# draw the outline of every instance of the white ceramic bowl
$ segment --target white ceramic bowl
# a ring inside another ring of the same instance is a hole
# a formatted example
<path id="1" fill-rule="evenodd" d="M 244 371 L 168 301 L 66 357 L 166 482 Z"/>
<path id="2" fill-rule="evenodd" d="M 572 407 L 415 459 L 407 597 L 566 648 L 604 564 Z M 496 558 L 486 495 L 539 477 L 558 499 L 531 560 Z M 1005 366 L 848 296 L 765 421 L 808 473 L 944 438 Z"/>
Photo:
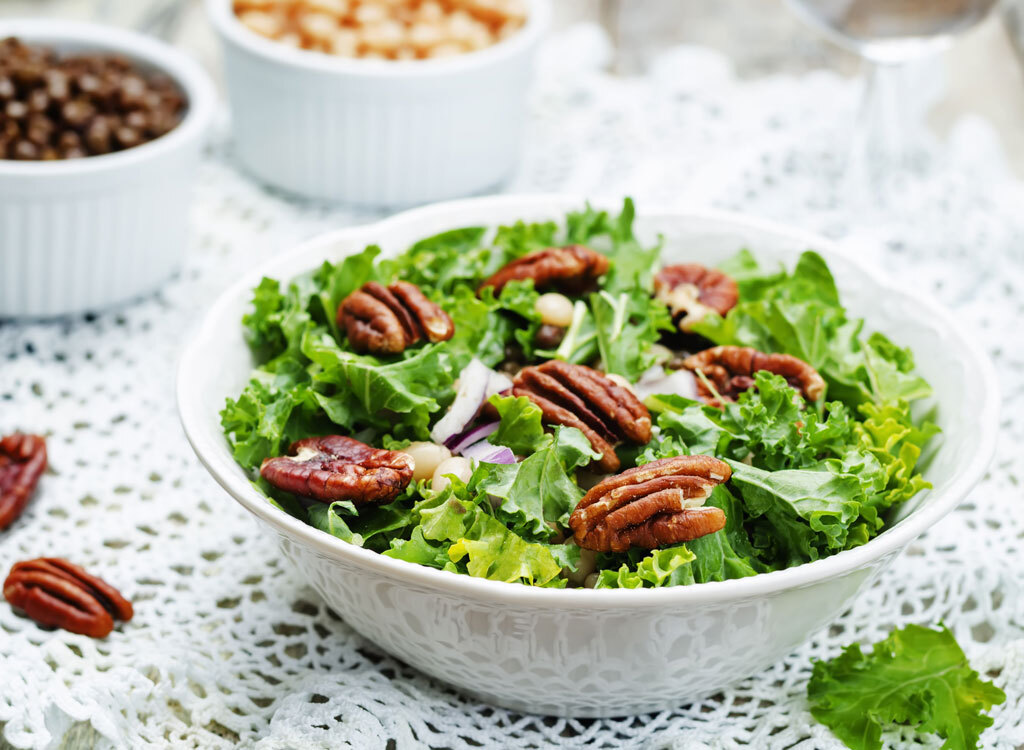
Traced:
<path id="1" fill-rule="evenodd" d="M 155 289 L 179 267 L 185 252 L 189 200 L 205 134 L 214 110 L 215 97 L 211 81 L 197 63 L 168 45 L 136 33 L 93 24 L 51 20 L 0 20 L 0 37 L 17 36 L 25 42 L 53 47 L 61 53 L 98 51 L 122 54 L 146 69 L 158 69 L 174 79 L 187 97 L 187 111 L 181 123 L 168 134 L 145 144 L 116 153 L 73 160 L 41 162 L 0 160 L 0 316 L 52 316 L 108 306 Z"/>
<path id="2" fill-rule="evenodd" d="M 221 39 L 236 149 L 241 163 L 260 180 L 305 197 L 373 206 L 404 206 L 468 195 L 492 188 L 510 175 L 519 156 L 533 56 L 550 18 L 550 0 L 528 0 L 529 16 L 523 28 L 504 41 L 483 50 L 445 59 L 410 61 L 348 59 L 294 48 L 259 36 L 242 25 L 233 13 L 231 0 L 207 0 L 208 14 Z"/>
<path id="3" fill-rule="evenodd" d="M 975 486 L 992 456 L 997 428 L 998 390 L 990 362 L 941 306 L 904 290 L 898 280 L 877 277 L 829 241 L 780 225 L 722 213 L 643 213 L 643 206 L 635 224 L 642 239 L 665 235 L 665 258 L 698 260 L 712 264 L 747 246 L 763 261 L 792 263 L 809 246 L 822 253 L 832 268 L 848 308 L 902 344 L 913 346 L 920 372 L 934 385 L 943 442 L 926 473 L 935 488 L 916 497 L 899 522 L 865 545 L 810 564 L 749 578 L 684 587 L 644 590 L 539 589 L 456 575 L 392 559 L 348 544 L 304 524 L 271 506 L 233 461 L 217 417 L 226 397 L 236 395 L 247 381 L 252 363 L 239 322 L 248 307 L 251 287 L 264 275 L 283 279 L 378 242 L 387 254 L 401 251 L 420 238 L 448 228 L 562 218 L 566 210 L 580 208 L 580 199 L 551 196 L 508 196 L 453 202 L 407 212 L 373 225 L 341 230 L 316 238 L 248 274 L 216 302 L 184 354 L 179 370 L 178 402 L 185 431 L 199 457 L 217 481 L 277 537 L 283 553 L 300 573 L 351 626 L 397 657 L 466 692 L 499 705 L 530 712 L 577 716 L 612 716 L 666 709 L 713 693 L 776 662 L 837 615 L 916 537 L 950 511 Z"/>

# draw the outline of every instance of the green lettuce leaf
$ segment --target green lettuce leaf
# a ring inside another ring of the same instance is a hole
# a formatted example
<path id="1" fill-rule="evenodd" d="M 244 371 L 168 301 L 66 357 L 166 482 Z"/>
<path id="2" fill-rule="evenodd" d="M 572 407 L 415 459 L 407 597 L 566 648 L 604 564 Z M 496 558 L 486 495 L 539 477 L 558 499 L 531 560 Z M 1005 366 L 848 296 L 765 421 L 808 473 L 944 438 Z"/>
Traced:
<path id="1" fill-rule="evenodd" d="M 531 454 L 549 441 L 549 436 L 545 433 L 542 423 L 542 410 L 525 396 L 518 397 L 495 395 L 488 400 L 494 406 L 498 413 L 500 421 L 498 428 L 488 439 L 491 443 L 508 447 L 517 455 L 525 456 Z"/>
<path id="2" fill-rule="evenodd" d="M 357 516 L 357 510 L 351 501 L 337 501 L 329 504 L 318 503 L 309 507 L 308 512 L 309 523 L 316 528 L 357 546 L 362 546 L 364 541 L 361 535 L 352 531 L 344 516 Z"/>
<path id="3" fill-rule="evenodd" d="M 434 395 L 452 387 L 453 379 L 447 350 L 441 345 L 429 345 L 407 351 L 404 358 L 389 363 L 370 355 L 362 355 L 343 350 L 333 338 L 321 329 L 314 329 L 307 334 L 302 343 L 302 353 L 321 369 L 314 377 L 316 382 L 333 386 L 337 390 L 329 400 L 332 406 L 329 414 L 332 420 L 350 429 L 365 424 L 387 424 L 393 415 L 400 415 L 400 425 L 408 427 L 417 437 L 427 438 L 430 416 L 442 407 Z"/>
<path id="4" fill-rule="evenodd" d="M 434 300 L 451 316 L 455 329 L 453 338 L 437 346 L 447 356 L 452 368 L 461 370 L 474 356 L 492 368 L 506 358 L 506 346 L 523 336 L 531 340 L 540 324 L 534 308 L 537 295 L 530 282 L 511 282 L 505 286 L 499 298 L 495 299 L 492 288 L 486 288 L 479 297 L 471 287 L 461 286 L 443 298 Z"/>
<path id="5" fill-rule="evenodd" d="M 505 358 L 507 347 L 514 342 L 523 350 L 523 356 L 528 360 L 535 356 L 535 339 L 542 322 L 540 315 L 537 311 L 536 304 L 540 294 L 534 289 L 532 280 L 514 281 L 509 282 L 503 287 L 499 296 L 495 300 L 493 288 L 487 287 L 479 295 L 490 307 L 492 311 L 488 318 L 488 327 L 496 334 L 500 331 L 502 344 L 500 355 L 495 364 Z"/>
<path id="6" fill-rule="evenodd" d="M 710 414 L 708 418 L 716 422 L 731 436 L 729 456 L 740 460 L 751 455 L 756 466 L 771 470 L 801 468 L 815 464 L 823 457 L 841 455 L 854 439 L 854 424 L 848 409 L 839 401 L 826 404 L 827 416 L 823 421 L 816 411 L 807 408 L 799 393 L 780 376 L 761 371 L 755 374 L 755 387 L 741 394 L 736 403 L 727 403 L 720 414 Z"/>
<path id="7" fill-rule="evenodd" d="M 865 420 L 854 424 L 861 452 L 870 455 L 884 473 L 884 482 L 878 488 L 880 497 L 872 504 L 883 509 L 905 501 L 920 491 L 932 486 L 915 470 L 923 448 L 940 430 L 935 424 L 925 420 L 920 426 L 913 423 L 908 405 L 903 401 L 884 405 L 864 404 L 859 409 Z"/>
<path id="8" fill-rule="evenodd" d="M 535 538 L 548 539 L 556 533 L 550 524 L 566 527 L 570 514 L 584 494 L 573 478 L 574 470 L 600 457 L 592 448 L 586 437 L 576 428 L 557 427 L 554 436 L 544 435 L 543 446 L 535 448 L 523 461 L 512 464 L 481 464 L 474 473 L 471 484 L 476 490 L 500 501 L 498 513 L 516 532 Z"/>
<path id="9" fill-rule="evenodd" d="M 465 227 L 446 231 L 418 241 L 400 256 L 382 263 L 382 273 L 386 278 L 395 277 L 415 284 L 425 290 L 449 294 L 458 286 L 463 284 L 474 285 L 498 269 L 505 261 L 503 254 L 494 252 L 483 244 L 487 229 L 480 227 Z"/>
<path id="10" fill-rule="evenodd" d="M 724 318 L 712 313 L 694 324 L 693 330 L 718 344 L 749 346 L 765 351 L 788 353 L 806 361 L 818 370 L 828 382 L 830 395 L 853 407 L 865 401 L 883 403 L 901 399 L 909 401 L 931 395 L 927 382 L 912 373 L 913 363 L 908 351 L 898 347 L 880 334 L 862 335 L 863 321 L 849 319 L 841 305 L 835 283 L 825 262 L 818 254 L 809 251 L 802 254 L 792 273 L 784 274 L 774 271 L 759 273 L 748 253 L 726 265 L 740 270 L 740 302 Z"/>
<path id="11" fill-rule="evenodd" d="M 850 526 L 861 514 L 862 487 L 856 476 L 825 471 L 799 470 L 766 471 L 731 459 L 729 463 L 733 471 L 730 486 L 742 499 L 745 512 L 757 522 L 753 545 L 760 547 L 771 547 L 769 559 L 784 561 L 789 565 L 799 564 L 845 548 Z"/>
<path id="12" fill-rule="evenodd" d="M 336 264 L 326 262 L 310 277 L 300 277 L 291 283 L 299 301 L 308 297 L 310 301 L 304 308 L 309 310 L 316 320 L 327 325 L 336 339 L 340 337 L 336 321 L 338 307 L 347 296 L 367 282 L 373 280 L 386 282 L 391 280 L 380 275 L 375 266 L 375 262 L 381 251 L 379 247 L 371 244 L 360 253 L 349 255 Z"/>
<path id="13" fill-rule="evenodd" d="M 883 527 L 883 512 L 929 486 L 915 469 L 922 447 L 938 430 L 928 422 L 915 427 L 906 402 L 878 406 L 869 402 L 859 406 L 860 422 L 841 401 L 824 404 L 826 415 L 823 419 L 780 377 L 763 371 L 755 375 L 755 386 L 719 410 L 671 394 L 652 397 L 646 402 L 656 417 L 656 436 L 638 457 L 639 464 L 666 456 L 701 453 L 726 459 L 736 468 L 732 484 L 751 523 L 745 524 L 760 564 L 793 565 L 863 543 Z"/>
<path id="14" fill-rule="evenodd" d="M 612 218 L 607 212 L 595 210 L 588 205 L 583 211 L 570 213 L 567 218 L 567 236 L 570 243 L 584 244 L 607 255 L 611 267 L 602 285 L 603 290 L 613 293 L 636 289 L 650 289 L 661 253 L 661 243 L 644 248 L 634 235 L 633 224 L 635 217 L 635 208 L 632 200 L 627 198 L 618 217 Z"/>
<path id="15" fill-rule="evenodd" d="M 456 568 L 451 561 L 448 554 L 449 545 L 434 544 L 425 539 L 423 527 L 417 526 L 413 530 L 409 539 L 393 539 L 390 548 L 384 551 L 383 555 L 402 560 L 439 569 L 451 568 L 454 572 L 458 572 Z"/>
<path id="16" fill-rule="evenodd" d="M 404 541 L 393 541 L 391 549 L 383 554 L 404 559 L 413 555 L 425 557 L 430 547 L 446 550 L 450 564 L 464 563 L 466 573 L 479 577 L 512 582 L 519 581 L 538 586 L 564 585 L 564 580 L 559 577 L 562 566 L 547 545 L 529 542 L 509 529 L 471 500 L 469 487 L 454 478 L 446 490 L 417 504 L 415 511 L 420 516 L 420 524 L 415 528 L 413 538 L 422 538 L 423 542 L 410 547 Z"/>
<path id="17" fill-rule="evenodd" d="M 649 397 L 644 404 L 656 415 L 657 435 L 646 447 L 637 460 L 639 465 L 656 459 L 679 455 L 724 455 L 735 436 L 727 431 L 721 424 L 721 414 L 715 409 L 675 394 L 662 394 Z"/>
<path id="18" fill-rule="evenodd" d="M 528 542 L 510 531 L 497 519 L 479 512 L 475 517 L 473 525 L 467 528 L 464 535 L 452 544 L 449 550 L 449 556 L 454 563 L 466 558 L 468 574 L 478 577 L 508 582 L 522 581 L 531 585 L 543 586 L 558 583 L 564 586 L 564 580 L 559 578 L 562 567 L 546 546 Z"/>
<path id="19" fill-rule="evenodd" d="M 419 241 L 398 257 L 381 263 L 381 272 L 387 278 L 394 276 L 415 284 L 432 294 L 448 295 L 460 288 L 475 289 L 480 283 L 510 261 L 532 251 L 556 244 L 557 225 L 552 222 L 528 223 L 518 222 L 513 225 L 498 228 L 492 241 L 486 243 L 487 229 L 479 227 L 469 227 L 450 230 Z"/>
<path id="20" fill-rule="evenodd" d="M 558 236 L 559 230 L 558 224 L 554 221 L 530 223 L 520 221 L 510 225 L 499 227 L 496 232 L 493 244 L 501 253 L 506 262 L 523 256 L 531 252 L 559 244 Z"/>
<path id="21" fill-rule="evenodd" d="M 780 264 L 774 272 L 763 269 L 748 249 L 742 249 L 736 254 L 719 265 L 719 269 L 736 281 L 741 299 L 748 300 L 761 298 L 774 286 L 787 279 L 787 271 Z"/>
<path id="22" fill-rule="evenodd" d="M 390 539 L 390 548 L 382 553 L 388 556 L 490 579 L 541 586 L 565 586 L 565 580 L 560 575 L 563 565 L 574 564 L 574 555 L 562 545 L 550 545 L 528 541 L 510 529 L 490 513 L 490 499 L 476 487 L 491 465 L 479 464 L 468 484 L 453 476 L 449 485 L 442 492 L 433 492 L 422 483 L 414 488 L 413 493 L 420 498 L 413 506 L 411 513 L 413 526 L 410 534 Z"/>
<path id="23" fill-rule="evenodd" d="M 914 726 L 920 734 L 937 734 L 944 739 L 943 750 L 968 750 L 979 747 L 981 733 L 994 722 L 985 712 L 1007 699 L 1003 691 L 971 669 L 965 656 L 949 629 L 934 630 L 911 624 L 895 631 L 865 654 L 859 644 L 850 645 L 837 657 L 828 661 L 815 661 L 807 691 L 812 715 L 832 730 L 852 750 L 880 750 L 883 724 L 907 724 Z"/>
<path id="24" fill-rule="evenodd" d="M 649 447 L 646 454 L 650 459 L 679 454 L 670 452 L 684 445 L 686 453 L 711 455 L 749 461 L 756 467 L 772 470 L 799 468 L 817 465 L 821 459 L 843 456 L 850 446 L 858 443 L 854 421 L 848 408 L 839 401 L 823 405 L 827 415 L 823 420 L 781 376 L 763 371 L 755 373 L 755 387 L 741 393 L 735 403 L 726 403 L 721 410 L 674 395 L 653 396 L 646 403 L 656 413 L 661 442 Z"/>
<path id="25" fill-rule="evenodd" d="M 245 314 L 242 319 L 246 341 L 259 362 L 271 359 L 285 349 L 287 342 L 282 329 L 282 315 L 287 302 L 285 296 L 281 293 L 279 281 L 265 277 L 253 291 L 252 311 Z"/>
<path id="26" fill-rule="evenodd" d="M 634 383 L 656 360 L 651 348 L 660 339 L 662 332 L 674 329 L 667 306 L 653 297 L 644 289 L 635 288 L 615 295 L 605 291 L 590 295 L 590 307 L 602 369 L 606 372 L 620 375 Z"/>
<path id="27" fill-rule="evenodd" d="M 228 399 L 221 413 L 221 422 L 230 443 L 234 459 L 248 470 L 259 466 L 265 457 L 283 454 L 292 442 L 311 435 L 326 434 L 331 431 L 331 425 L 320 406 L 317 395 L 308 383 L 294 383 L 286 387 L 276 383 L 272 374 L 258 371 L 237 400 Z"/>
<path id="28" fill-rule="evenodd" d="M 700 583 L 746 577 L 765 572 L 768 568 L 760 562 L 744 528 L 745 515 L 742 506 L 724 485 L 717 485 L 704 505 L 721 508 L 726 516 L 726 525 L 724 529 L 689 542 L 687 546 L 695 558 L 691 566 L 695 582 Z"/>
<path id="29" fill-rule="evenodd" d="M 684 544 L 673 547 L 655 550 L 645 557 L 633 568 L 624 562 L 618 570 L 600 570 L 595 588 L 648 588 L 683 585 L 688 585 L 694 583 L 692 564 L 696 557 Z"/>

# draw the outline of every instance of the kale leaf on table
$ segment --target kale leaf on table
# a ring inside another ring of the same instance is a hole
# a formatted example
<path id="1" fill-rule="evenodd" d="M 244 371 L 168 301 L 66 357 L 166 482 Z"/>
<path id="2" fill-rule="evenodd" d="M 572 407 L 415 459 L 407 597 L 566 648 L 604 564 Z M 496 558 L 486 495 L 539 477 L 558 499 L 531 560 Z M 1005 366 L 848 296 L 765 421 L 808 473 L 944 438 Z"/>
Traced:
<path id="1" fill-rule="evenodd" d="M 919 734 L 937 734 L 944 739 L 943 750 L 967 750 L 978 748 L 982 731 L 994 722 L 986 712 L 1005 701 L 1006 694 L 992 683 L 981 679 L 971 667 L 952 633 L 945 627 L 935 630 L 915 625 L 896 630 L 866 653 L 855 642 L 832 660 L 815 662 L 807 690 L 812 716 L 829 727 L 851 750 L 881 750 L 881 732 L 888 725 L 901 724 L 914 726 Z"/>

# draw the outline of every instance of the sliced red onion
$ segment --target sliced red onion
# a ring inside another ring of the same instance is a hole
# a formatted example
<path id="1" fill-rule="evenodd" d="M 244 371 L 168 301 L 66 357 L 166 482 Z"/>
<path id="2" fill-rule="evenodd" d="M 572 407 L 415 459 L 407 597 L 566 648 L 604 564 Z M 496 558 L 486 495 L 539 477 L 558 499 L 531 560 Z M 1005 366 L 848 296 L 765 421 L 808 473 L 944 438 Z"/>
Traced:
<path id="1" fill-rule="evenodd" d="M 513 385 L 512 379 L 505 374 L 492 370 L 488 376 L 488 380 L 484 398 L 490 398 L 490 396 L 501 393 L 510 389 Z"/>
<path id="2" fill-rule="evenodd" d="M 431 431 L 431 438 L 436 443 L 444 443 L 452 437 L 464 431 L 480 411 L 487 397 L 487 387 L 490 377 L 495 372 L 474 357 L 460 373 L 456 397 L 446 414 L 434 426 Z"/>
<path id="3" fill-rule="evenodd" d="M 515 454 L 506 446 L 495 446 L 486 440 L 482 440 L 462 449 L 461 453 L 463 457 L 474 459 L 485 463 L 502 464 L 512 464 L 516 462 Z"/>
<path id="4" fill-rule="evenodd" d="M 674 394 L 693 400 L 698 398 L 695 375 L 688 370 L 676 370 L 666 374 L 661 366 L 656 366 L 645 372 L 633 387 L 638 397 L 641 401 L 652 395 L 663 394 Z"/>
<path id="5" fill-rule="evenodd" d="M 454 454 L 459 454 L 466 447 L 484 439 L 493 433 L 499 427 L 499 422 L 492 422 L 471 429 L 467 431 L 451 437 L 445 444 Z"/>
<path id="6" fill-rule="evenodd" d="M 512 387 L 512 381 L 505 375 L 489 368 L 476 358 L 472 358 L 460 374 L 456 397 L 446 414 L 436 423 L 431 431 L 431 437 L 435 443 L 443 443 L 451 447 L 450 442 L 458 439 L 476 417 L 489 397 Z"/>

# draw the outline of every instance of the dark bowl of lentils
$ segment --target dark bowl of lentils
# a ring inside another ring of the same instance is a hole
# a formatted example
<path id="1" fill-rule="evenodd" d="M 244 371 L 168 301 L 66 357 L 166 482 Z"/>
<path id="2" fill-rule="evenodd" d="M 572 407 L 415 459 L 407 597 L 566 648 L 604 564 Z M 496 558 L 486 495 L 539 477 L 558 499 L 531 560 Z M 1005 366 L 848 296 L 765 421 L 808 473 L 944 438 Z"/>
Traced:
<path id="1" fill-rule="evenodd" d="M 91 24 L 46 20 L 0 21 L 0 317 L 46 317 L 103 308 L 154 291 L 178 270 L 186 251 L 189 203 L 206 134 L 215 109 L 214 89 L 203 69 L 184 53 L 157 40 L 133 32 Z"/>

